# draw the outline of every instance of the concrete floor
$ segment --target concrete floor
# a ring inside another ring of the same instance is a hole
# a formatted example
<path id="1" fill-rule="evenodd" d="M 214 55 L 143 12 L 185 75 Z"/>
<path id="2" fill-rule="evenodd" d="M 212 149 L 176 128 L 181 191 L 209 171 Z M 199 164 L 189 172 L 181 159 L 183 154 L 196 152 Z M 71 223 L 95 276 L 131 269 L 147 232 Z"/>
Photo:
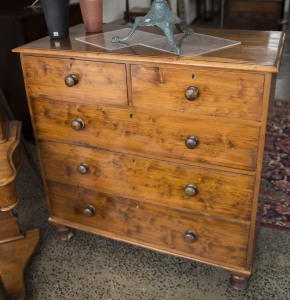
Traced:
<path id="1" fill-rule="evenodd" d="M 191 261 L 158 253 L 76 230 L 74 236 L 69 242 L 62 242 L 57 239 L 55 229 L 47 222 L 48 214 L 44 193 L 35 183 L 28 168 L 25 164 L 19 174 L 18 185 L 22 201 L 18 208 L 20 226 L 23 231 L 40 227 L 42 239 L 42 246 L 29 266 L 25 275 L 25 280 L 28 300 L 69 299 L 77 300 L 88 299 L 128 299 L 136 300 L 147 299 L 195 300 L 250 299 L 257 300 L 278 299 L 276 300 L 290 299 L 290 232 L 262 227 L 260 233 L 258 245 L 253 268 L 253 274 L 249 281 L 249 286 L 246 291 L 238 292 L 231 289 L 228 283 L 230 277 L 226 271 Z M 280 74 L 278 75 L 276 99 L 290 99 L 290 49 L 288 40 L 285 50 Z"/>

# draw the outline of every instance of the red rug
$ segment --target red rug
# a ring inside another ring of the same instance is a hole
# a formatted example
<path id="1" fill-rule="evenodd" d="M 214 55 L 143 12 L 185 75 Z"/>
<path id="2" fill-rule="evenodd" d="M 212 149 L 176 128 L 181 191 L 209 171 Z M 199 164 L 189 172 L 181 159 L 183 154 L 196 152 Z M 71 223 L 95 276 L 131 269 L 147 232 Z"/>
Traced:
<path id="1" fill-rule="evenodd" d="M 290 184 L 289 180 L 290 170 L 290 119 L 290 102 L 276 100 L 274 106 L 274 115 L 271 124 L 268 125 L 267 132 L 269 135 L 269 140 L 265 146 L 265 160 L 267 163 L 265 167 L 266 171 L 262 178 L 263 188 L 262 186 L 261 195 L 264 200 L 264 205 L 262 221 L 262 225 L 290 231 Z"/>

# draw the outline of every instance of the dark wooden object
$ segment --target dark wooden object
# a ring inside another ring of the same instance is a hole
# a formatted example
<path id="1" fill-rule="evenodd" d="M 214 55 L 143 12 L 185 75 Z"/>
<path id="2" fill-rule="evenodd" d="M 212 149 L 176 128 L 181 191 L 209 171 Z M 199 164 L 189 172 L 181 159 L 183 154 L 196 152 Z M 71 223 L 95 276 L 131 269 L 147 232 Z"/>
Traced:
<path id="1" fill-rule="evenodd" d="M 15 183 L 17 174 L 20 164 L 19 144 L 20 140 L 21 122 L 17 121 L 9 121 L 5 113 L 5 109 L 0 96 L 0 107 L 1 111 L 0 128 L 0 274 L 7 292 L 11 300 L 25 299 L 25 289 L 23 277 L 24 270 L 28 262 L 38 247 L 40 241 L 39 230 L 35 229 L 22 234 L 19 229 L 17 216 L 13 213 L 12 209 L 18 204 L 19 198 Z"/>
<path id="2" fill-rule="evenodd" d="M 228 2 L 228 11 L 227 28 L 236 29 L 261 30 L 279 30 L 280 25 L 278 20 L 282 17 L 283 11 L 283 0 L 230 0 Z"/>
<path id="3" fill-rule="evenodd" d="M 24 137 L 22 133 L 20 137 L 22 151 L 21 152 L 23 160 L 27 162 L 30 169 L 37 184 L 43 187 L 43 185 L 41 175 L 35 161 L 35 158 L 30 149 L 25 138 Z M 2 130 L 0 126 L 0 141 L 1 139 L 1 131 L 3 131 L 7 130 L 8 119 L 10 121 L 14 121 L 15 119 L 6 99 L 3 94 L 2 90 L 0 88 L 0 115 L 1 113 L 0 120 L 2 120 Z"/>
<path id="4" fill-rule="evenodd" d="M 197 0 L 196 3 L 196 20 L 200 20 L 204 22 L 207 21 L 212 21 L 213 17 L 219 12 L 216 12 L 214 8 L 217 0 L 210 0 L 210 2 L 209 2 L 205 0 Z M 220 7 L 220 4 L 219 5 Z"/>
<path id="5" fill-rule="evenodd" d="M 1 68 L 0 79 L 0 88 L 3 92 L 14 115 L 15 119 L 22 121 L 22 131 L 25 136 L 32 137 L 33 135 L 26 97 L 21 70 L 21 66 L 19 58 L 11 53 L 12 49 L 27 43 L 31 42 L 47 35 L 47 28 L 42 10 L 43 9 L 29 7 L 33 2 L 33 0 L 1 0 L 0 17 L 0 39 L 1 43 L 0 52 L 0 64 Z M 78 24 L 82 22 L 82 18 L 80 10 L 79 3 L 70 5 L 70 26 Z"/>
<path id="6" fill-rule="evenodd" d="M 83 26 L 77 26 L 71 30 L 71 38 L 57 50 L 52 47 L 49 39 L 45 38 L 15 50 L 21 53 L 22 63 L 29 103 L 47 195 L 51 223 L 57 226 L 61 240 L 70 238 L 69 228 L 75 228 L 159 251 L 223 268 L 231 273 L 231 285 L 236 289 L 244 289 L 251 274 L 253 257 L 259 228 L 259 191 L 268 108 L 272 77 L 279 69 L 285 36 L 279 32 L 259 32 L 200 29 L 196 32 L 241 41 L 241 45 L 188 59 L 137 45 L 112 52 L 75 41 L 74 37 L 84 34 Z M 75 75 L 78 81 L 69 81 L 65 84 L 65 77 Z M 120 27 L 105 26 L 103 30 L 113 30 Z"/>
<path id="7" fill-rule="evenodd" d="M 0 276 L 0 300 L 9 300 L 8 297 L 8 295 L 6 289 L 2 280 Z"/>

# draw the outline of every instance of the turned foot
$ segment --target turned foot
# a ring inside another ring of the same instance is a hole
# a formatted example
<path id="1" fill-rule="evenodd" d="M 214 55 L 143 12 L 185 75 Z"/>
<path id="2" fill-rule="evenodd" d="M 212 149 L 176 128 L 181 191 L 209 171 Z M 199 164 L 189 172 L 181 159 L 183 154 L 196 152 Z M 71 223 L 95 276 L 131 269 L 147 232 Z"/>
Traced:
<path id="1" fill-rule="evenodd" d="M 241 291 L 246 289 L 248 285 L 247 282 L 247 278 L 243 276 L 239 276 L 237 275 L 231 274 L 230 280 L 230 284 L 233 289 Z"/>
<path id="2" fill-rule="evenodd" d="M 73 235 L 70 229 L 71 228 L 65 227 L 56 226 L 57 230 L 58 238 L 62 241 L 66 241 L 70 239 Z"/>

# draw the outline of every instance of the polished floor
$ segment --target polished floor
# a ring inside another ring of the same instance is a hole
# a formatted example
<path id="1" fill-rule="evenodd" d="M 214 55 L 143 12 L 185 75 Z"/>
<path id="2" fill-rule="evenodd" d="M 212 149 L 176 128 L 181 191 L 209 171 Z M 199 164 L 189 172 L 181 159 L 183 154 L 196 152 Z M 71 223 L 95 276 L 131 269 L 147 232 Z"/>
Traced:
<path id="1" fill-rule="evenodd" d="M 24 231 L 35 228 L 41 228 L 42 246 L 27 269 L 25 279 L 28 300 L 64 300 L 68 299 L 77 300 L 87 299 L 138 300 L 168 299 L 173 300 L 220 300 L 224 299 L 237 300 L 251 299 L 255 300 L 290 299 L 290 232 L 262 227 L 260 233 L 258 245 L 253 268 L 253 274 L 249 281 L 249 286 L 246 291 L 238 292 L 231 289 L 228 282 L 230 277 L 226 271 L 199 263 L 155 252 L 76 230 L 72 239 L 66 242 L 62 242 L 57 239 L 55 229 L 47 221 L 48 213 L 43 190 L 35 183 L 25 163 L 18 177 L 18 185 L 22 200 L 17 210 L 19 214 L 20 227 Z M 277 83 L 276 99 L 285 100 L 290 100 L 290 45 L 288 40 L 286 45 L 281 68 Z"/>

